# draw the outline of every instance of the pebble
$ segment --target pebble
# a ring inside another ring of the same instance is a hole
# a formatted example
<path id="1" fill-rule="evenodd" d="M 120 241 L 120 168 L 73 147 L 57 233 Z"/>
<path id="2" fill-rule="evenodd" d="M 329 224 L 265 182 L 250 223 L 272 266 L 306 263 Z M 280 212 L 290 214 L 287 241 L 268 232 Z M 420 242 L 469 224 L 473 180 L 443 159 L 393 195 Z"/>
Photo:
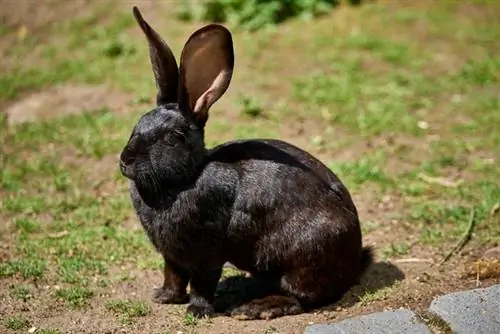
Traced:
<path id="1" fill-rule="evenodd" d="M 483 255 L 483 258 L 488 259 L 496 260 L 500 260 L 500 246 L 498 246 L 487 250 Z"/>

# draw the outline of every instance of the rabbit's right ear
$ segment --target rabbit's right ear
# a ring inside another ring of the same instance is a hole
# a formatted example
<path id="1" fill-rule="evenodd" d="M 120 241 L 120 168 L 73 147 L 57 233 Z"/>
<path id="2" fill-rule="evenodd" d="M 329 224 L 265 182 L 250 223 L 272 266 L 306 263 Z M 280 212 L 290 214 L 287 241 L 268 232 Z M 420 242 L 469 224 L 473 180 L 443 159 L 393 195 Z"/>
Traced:
<path id="1" fill-rule="evenodd" d="M 177 62 L 170 48 L 160 36 L 143 18 L 141 13 L 135 5 L 133 8 L 133 13 L 136 20 L 147 38 L 149 46 L 150 59 L 156 82 L 158 92 L 157 99 L 157 104 L 160 105 L 168 103 L 173 103 L 177 102 L 178 96 L 177 92 L 178 86 L 178 78 L 179 76 Z"/>
<path id="2" fill-rule="evenodd" d="M 186 43 L 183 49 L 180 60 L 179 103 L 181 110 L 192 117 L 199 125 L 203 127 L 207 121 L 209 108 L 224 94 L 228 87 L 231 79 L 234 65 L 234 54 L 232 36 L 228 29 L 221 25 L 215 24 L 210 24 L 199 29 L 192 34 Z"/>

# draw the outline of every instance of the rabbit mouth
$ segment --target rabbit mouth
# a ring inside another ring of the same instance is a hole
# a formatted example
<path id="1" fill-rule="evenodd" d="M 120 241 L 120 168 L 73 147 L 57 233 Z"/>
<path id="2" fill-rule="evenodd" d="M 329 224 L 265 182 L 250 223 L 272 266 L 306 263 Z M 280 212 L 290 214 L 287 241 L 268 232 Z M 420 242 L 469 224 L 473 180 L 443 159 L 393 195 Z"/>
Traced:
<path id="1" fill-rule="evenodd" d="M 133 163 L 128 165 L 121 160 L 120 160 L 119 164 L 121 173 L 126 177 L 132 180 L 134 180 L 135 175 L 134 170 L 134 165 Z"/>

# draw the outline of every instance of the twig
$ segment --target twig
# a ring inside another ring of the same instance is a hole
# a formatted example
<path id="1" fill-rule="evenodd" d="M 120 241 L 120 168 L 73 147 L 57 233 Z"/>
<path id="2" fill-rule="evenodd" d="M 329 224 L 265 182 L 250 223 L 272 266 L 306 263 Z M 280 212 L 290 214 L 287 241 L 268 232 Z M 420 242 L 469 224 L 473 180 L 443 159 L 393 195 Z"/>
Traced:
<path id="1" fill-rule="evenodd" d="M 452 188 L 456 188 L 462 184 L 464 180 L 459 180 L 454 182 L 440 177 L 432 177 L 422 173 L 418 173 L 417 176 L 419 178 L 425 182 L 431 184 L 437 184 L 446 187 Z"/>
<path id="2" fill-rule="evenodd" d="M 476 265 L 476 287 L 479 287 L 480 285 L 480 262 L 477 262 Z"/>
<path id="3" fill-rule="evenodd" d="M 470 241 L 472 234 L 476 222 L 475 217 L 475 210 L 476 209 L 472 208 L 468 226 L 466 231 L 454 246 L 443 259 L 439 264 L 440 266 L 450 259 L 453 255 L 454 254 L 459 251 L 466 245 L 468 241 Z"/>
<path id="4" fill-rule="evenodd" d="M 398 259 L 394 260 L 394 262 L 399 263 L 430 263 L 434 262 L 430 259 L 412 258 L 407 258 L 405 259 Z"/>
<path id="5" fill-rule="evenodd" d="M 495 203 L 492 207 L 490 211 L 490 217 L 493 217 L 496 213 L 500 211 L 500 202 L 496 202 L 498 203 Z"/>

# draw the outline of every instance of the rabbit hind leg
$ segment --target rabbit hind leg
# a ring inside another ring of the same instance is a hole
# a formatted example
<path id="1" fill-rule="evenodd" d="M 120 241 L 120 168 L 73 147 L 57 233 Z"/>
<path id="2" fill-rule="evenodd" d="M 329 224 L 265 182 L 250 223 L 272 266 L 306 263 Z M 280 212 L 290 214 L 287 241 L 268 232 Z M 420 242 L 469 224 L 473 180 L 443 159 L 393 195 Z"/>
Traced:
<path id="1" fill-rule="evenodd" d="M 241 320 L 264 319 L 270 319 L 288 315 L 294 315 L 304 312 L 299 302 L 295 297 L 280 295 L 270 295 L 263 298 L 253 300 L 236 308 L 231 311 L 231 316 L 237 319 Z"/>

